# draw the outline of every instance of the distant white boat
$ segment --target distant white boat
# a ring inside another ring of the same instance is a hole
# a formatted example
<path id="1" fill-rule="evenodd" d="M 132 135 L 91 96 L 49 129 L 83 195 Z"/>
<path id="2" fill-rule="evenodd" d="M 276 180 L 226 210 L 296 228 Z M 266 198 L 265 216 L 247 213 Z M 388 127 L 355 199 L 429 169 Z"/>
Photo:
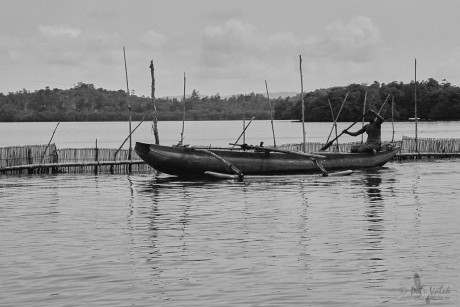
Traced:
<path id="1" fill-rule="evenodd" d="M 414 117 L 412 117 L 407 120 L 411 121 L 415 121 L 416 118 Z M 417 117 L 417 120 L 419 120 L 421 119 Z"/>

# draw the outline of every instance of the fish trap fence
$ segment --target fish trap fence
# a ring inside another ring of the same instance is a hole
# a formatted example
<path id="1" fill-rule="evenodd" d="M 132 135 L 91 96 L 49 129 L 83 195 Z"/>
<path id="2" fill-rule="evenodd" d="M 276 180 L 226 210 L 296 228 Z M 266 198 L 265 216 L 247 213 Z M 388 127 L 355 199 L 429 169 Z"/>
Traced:
<path id="1" fill-rule="evenodd" d="M 129 161 L 129 149 L 122 149 L 117 153 L 116 157 L 114 156 L 118 149 L 107 148 L 65 148 L 57 150 L 58 158 L 58 163 L 78 162 L 105 161 Z M 135 151 L 131 150 L 131 160 L 141 160 L 138 156 Z"/>
<path id="2" fill-rule="evenodd" d="M 63 167 L 62 171 L 70 173 L 91 173 L 89 172 L 106 173 L 149 172 L 153 172 L 153 169 L 144 163 L 138 156 L 135 151 L 131 150 L 131 159 L 129 159 L 130 149 L 122 149 L 117 152 L 117 149 L 109 148 L 65 148 L 57 150 L 58 156 L 58 163 L 62 163 Z M 133 161 L 133 163 L 129 163 L 129 161 Z"/>
<path id="3" fill-rule="evenodd" d="M 460 153 L 460 139 L 452 138 L 434 139 L 436 138 L 418 138 L 416 139 L 411 137 L 403 136 L 402 141 L 401 152 L 404 153 Z"/>
<path id="4" fill-rule="evenodd" d="M 57 149 L 54 143 L 49 145 L 41 145 L 19 146 L 0 148 L 0 171 L 3 173 L 13 174 L 34 173 L 104 173 L 153 172 L 153 169 L 144 163 L 132 149 L 131 151 L 131 159 L 128 158 L 130 153 L 129 149 L 122 149 L 117 152 L 117 149 L 107 148 L 71 148 Z"/>
<path id="5" fill-rule="evenodd" d="M 422 153 L 433 154 L 440 153 L 438 154 L 460 153 L 460 139 L 452 138 L 444 138 L 440 139 L 434 138 L 420 138 L 416 139 L 411 137 L 403 136 L 402 140 L 393 142 L 387 141 L 382 142 L 382 144 L 389 143 L 401 148 L 401 153 Z M 350 152 L 352 146 L 362 144 L 359 142 L 352 142 L 350 143 L 341 143 L 332 145 L 325 151 L 346 152 Z M 319 151 L 326 144 L 321 142 L 308 142 L 305 144 L 306 148 L 306 152 L 315 152 Z M 297 143 L 295 144 L 289 144 L 281 145 L 280 148 L 295 151 L 302 151 L 302 144 Z"/>
<path id="6" fill-rule="evenodd" d="M 6 167 L 24 165 L 38 163 L 53 163 L 55 158 L 54 154 L 57 150 L 55 144 L 48 145 L 34 145 L 16 146 L 0 148 L 0 169 Z"/>

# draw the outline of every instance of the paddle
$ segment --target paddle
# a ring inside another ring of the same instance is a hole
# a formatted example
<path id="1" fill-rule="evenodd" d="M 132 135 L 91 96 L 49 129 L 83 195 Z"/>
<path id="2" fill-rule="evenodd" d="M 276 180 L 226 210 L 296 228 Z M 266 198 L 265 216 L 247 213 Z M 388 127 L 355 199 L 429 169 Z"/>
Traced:
<path id="1" fill-rule="evenodd" d="M 363 115 L 352 124 L 346 129 L 340 133 L 337 137 L 330 141 L 321 148 L 320 150 L 323 151 L 330 147 L 334 142 L 336 140 L 341 136 L 344 132 L 345 131 L 349 129 L 353 126 L 358 122 L 362 120 L 366 115 L 368 113 L 366 113 Z"/>
<path id="2" fill-rule="evenodd" d="M 312 158 L 318 158 L 323 159 L 327 158 L 327 157 L 323 155 L 317 154 L 306 153 L 298 151 L 285 150 L 276 148 L 257 146 L 253 145 L 241 144 L 237 144 L 231 143 L 229 144 L 234 146 L 238 145 L 244 149 L 253 149 L 265 151 L 270 152 L 270 151 L 275 152 L 285 153 L 287 154 L 298 155 L 307 157 Z"/>
<path id="3" fill-rule="evenodd" d="M 322 159 L 326 159 L 327 157 L 323 155 L 314 154 L 297 151 L 286 150 L 274 148 L 270 148 L 259 146 L 250 145 L 244 144 L 234 144 L 230 143 L 230 145 L 238 145 L 242 147 L 240 148 L 247 149 L 251 149 L 260 150 L 268 152 L 272 151 L 273 152 L 278 152 L 287 154 L 298 155 L 304 157 L 306 157 L 313 161 L 318 168 L 319 168 L 322 173 L 323 176 L 328 176 L 329 174 L 327 171 L 319 161 L 317 161 L 317 158 Z"/>

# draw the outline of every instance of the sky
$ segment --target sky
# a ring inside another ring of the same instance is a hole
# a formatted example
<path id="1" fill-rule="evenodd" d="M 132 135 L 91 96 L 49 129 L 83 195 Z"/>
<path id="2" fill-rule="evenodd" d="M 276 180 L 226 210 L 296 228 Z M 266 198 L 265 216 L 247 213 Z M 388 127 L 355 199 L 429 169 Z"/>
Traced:
<path id="1" fill-rule="evenodd" d="M 433 78 L 440 82 L 445 79 L 456 86 L 460 85 L 460 0 L 216 0 L 0 0 L 0 93 L 38 90 L 47 87 L 64 89 L 73 87 L 80 82 L 109 90 L 126 90 L 127 86 L 123 51 L 125 47 L 129 90 L 137 95 L 151 97 L 150 61 L 153 60 L 155 71 L 155 97 L 180 96 L 184 90 L 189 94 L 196 89 L 202 96 L 259 93 L 266 93 L 265 81 L 270 92 L 301 92 L 300 66 L 302 70 L 304 91 L 358 83 L 411 82 L 415 77 L 415 60 L 417 81 Z"/>

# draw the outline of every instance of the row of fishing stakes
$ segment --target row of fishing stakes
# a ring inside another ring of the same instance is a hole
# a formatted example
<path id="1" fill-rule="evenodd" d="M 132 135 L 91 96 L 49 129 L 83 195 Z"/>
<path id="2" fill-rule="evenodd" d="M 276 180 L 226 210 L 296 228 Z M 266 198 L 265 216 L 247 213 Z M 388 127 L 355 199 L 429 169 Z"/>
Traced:
<path id="1" fill-rule="evenodd" d="M 302 123 L 303 139 L 303 143 L 302 150 L 305 154 L 306 150 L 306 146 L 305 148 L 306 141 L 305 136 L 306 135 L 305 128 L 305 115 L 304 117 L 305 110 L 303 90 L 303 84 L 302 63 L 302 58 L 300 54 L 299 57 L 300 74 L 301 84 L 301 89 L 302 111 Z M 265 79 L 265 84 L 267 96 L 267 98 L 270 110 L 270 118 L 273 137 L 274 146 L 275 148 L 277 147 L 276 142 L 273 119 L 274 119 L 272 107 L 270 100 L 267 82 Z"/>
<path id="2" fill-rule="evenodd" d="M 147 111 L 143 116 L 141 120 L 133 130 L 131 125 L 132 111 L 129 96 L 129 90 L 128 75 L 126 58 L 125 47 L 123 47 L 124 62 L 125 66 L 125 71 L 127 92 L 126 96 L 129 114 L 129 133 L 127 138 L 123 141 L 121 145 L 114 154 L 114 161 L 116 160 L 118 152 L 121 150 L 125 143 L 129 140 L 129 154 L 128 159 L 132 161 L 131 151 L 132 153 L 132 135 L 143 122 L 152 111 L 153 109 L 154 113 L 152 128 L 155 138 L 155 144 L 159 144 L 159 139 L 157 121 L 158 121 L 156 104 L 155 99 L 155 88 L 154 67 L 152 59 L 149 67 L 151 72 L 152 83 L 151 88 L 151 94 L 152 108 Z"/>
<path id="3" fill-rule="evenodd" d="M 144 115 L 140 123 L 132 131 L 131 122 L 132 112 L 129 97 L 129 90 L 127 66 L 125 48 L 124 46 L 123 48 L 127 93 L 127 102 L 129 113 L 129 134 L 127 138 L 116 152 L 114 157 L 114 161 L 118 152 L 123 146 L 127 139 L 129 139 L 129 152 L 131 153 L 132 147 L 132 134 L 152 111 L 152 108 Z M 150 67 L 152 83 L 151 89 L 151 98 L 154 114 L 152 128 L 155 138 L 155 144 L 159 144 L 158 123 L 158 114 L 155 99 L 155 84 L 153 60 L 151 60 Z M 302 137 L 303 142 L 302 151 L 306 152 L 305 143 L 306 145 L 305 116 L 305 110 L 302 67 L 302 56 L 299 54 L 299 65 L 301 86 L 302 118 Z M 335 129 L 336 139 L 338 139 L 337 130 L 337 122 L 348 95 L 348 91 L 336 117 L 334 117 L 332 106 L 330 101 L 328 99 L 330 105 L 333 123 L 333 126 L 329 135 L 326 143 L 328 143 L 334 129 Z M 418 136 L 417 126 L 418 126 L 417 106 L 416 91 L 416 68 L 417 62 L 415 58 L 414 99 L 415 107 L 415 136 L 416 148 L 418 148 L 417 144 Z M 183 147 L 185 122 L 186 77 L 184 72 L 183 112 L 182 129 L 179 144 Z M 277 147 L 273 121 L 274 119 L 272 106 L 270 100 L 267 82 L 265 79 L 265 84 L 268 102 L 270 110 L 270 118 L 273 137 L 274 147 Z M 366 109 L 367 95 L 366 91 L 364 101 L 362 121 L 364 127 L 364 117 Z M 378 113 L 380 113 L 391 94 L 388 94 Z M 393 118 L 394 97 L 393 96 L 391 113 Z M 393 133 L 392 142 L 394 139 L 394 123 L 392 119 Z M 244 135 L 247 128 L 245 125 L 242 135 Z M 363 136 L 361 136 L 361 143 L 363 143 Z M 131 161 L 131 155 L 130 153 L 129 158 Z"/>

